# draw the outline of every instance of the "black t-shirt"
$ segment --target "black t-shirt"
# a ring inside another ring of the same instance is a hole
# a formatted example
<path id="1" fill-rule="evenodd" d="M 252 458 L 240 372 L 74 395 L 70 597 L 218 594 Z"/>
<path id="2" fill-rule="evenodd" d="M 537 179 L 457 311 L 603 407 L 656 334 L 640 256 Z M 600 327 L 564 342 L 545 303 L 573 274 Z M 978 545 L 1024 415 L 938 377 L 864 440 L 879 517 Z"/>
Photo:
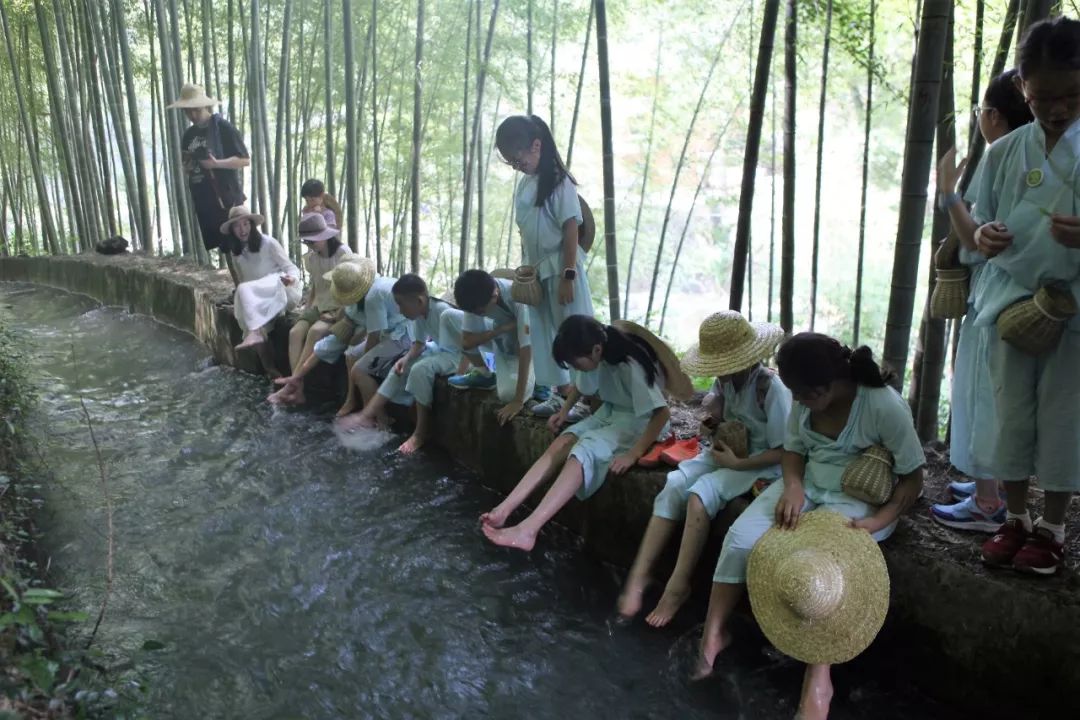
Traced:
<path id="1" fill-rule="evenodd" d="M 219 159 L 234 157 L 249 158 L 249 153 L 240 134 L 234 126 L 218 114 L 214 114 L 205 126 L 192 125 L 185 131 L 181 142 L 183 166 L 193 195 L 198 203 L 199 198 L 212 198 L 220 201 L 222 206 L 226 209 L 242 203 L 245 198 L 243 193 L 241 171 L 232 169 L 205 170 L 199 162 L 212 154 Z"/>

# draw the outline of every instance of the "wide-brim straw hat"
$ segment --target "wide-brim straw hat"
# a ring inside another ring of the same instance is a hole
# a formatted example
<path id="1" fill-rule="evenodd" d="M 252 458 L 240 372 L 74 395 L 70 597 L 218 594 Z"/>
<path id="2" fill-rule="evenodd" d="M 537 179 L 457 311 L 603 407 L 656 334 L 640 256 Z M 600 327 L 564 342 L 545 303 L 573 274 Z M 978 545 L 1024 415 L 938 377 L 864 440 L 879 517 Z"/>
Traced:
<path id="1" fill-rule="evenodd" d="M 229 209 L 228 220 L 219 227 L 220 233 L 227 235 L 231 230 L 231 226 L 237 222 L 244 219 L 249 219 L 254 226 L 262 225 L 264 221 L 264 217 L 256 213 L 252 213 L 245 205 L 240 205 Z"/>
<path id="2" fill-rule="evenodd" d="M 331 271 L 324 274 L 324 278 L 331 281 L 331 294 L 334 300 L 342 306 L 352 305 L 364 298 L 372 286 L 376 275 L 375 265 L 368 257 L 352 257 L 341 262 Z"/>
<path id="3" fill-rule="evenodd" d="M 699 329 L 699 343 L 692 346 L 683 356 L 682 367 L 685 372 L 696 377 L 726 376 L 745 370 L 758 362 L 769 358 L 784 335 L 784 331 L 780 326 L 769 323 L 750 323 L 737 311 L 727 310 L 710 315 L 702 323 Z"/>
<path id="4" fill-rule="evenodd" d="M 879 547 L 867 531 L 850 527 L 851 519 L 832 511 L 816 510 L 801 515 L 794 531 L 772 527 L 755 545 L 749 557 L 747 584 L 753 614 L 768 640 L 780 651 L 797 660 L 810 664 L 837 664 L 849 661 L 867 648 L 881 629 L 888 611 L 890 584 L 887 566 Z"/>
<path id="5" fill-rule="evenodd" d="M 647 342 L 657 355 L 665 379 L 664 390 L 670 396 L 679 400 L 687 400 L 693 395 L 694 389 L 691 379 L 682 371 L 678 358 L 666 343 L 646 328 L 633 322 L 625 320 L 615 320 L 612 326 L 626 333 L 638 336 Z"/>
<path id="6" fill-rule="evenodd" d="M 202 86 L 191 83 L 187 83 L 181 88 L 180 97 L 171 104 L 167 106 L 167 109 L 182 109 L 210 107 L 214 107 L 218 105 L 219 101 L 208 96 Z"/>
<path id="7" fill-rule="evenodd" d="M 329 239 L 340 235 L 340 230 L 336 227 L 328 224 L 325 219 L 322 213 L 305 213 L 300 219 L 298 225 L 298 232 L 301 242 L 310 243 Z"/>

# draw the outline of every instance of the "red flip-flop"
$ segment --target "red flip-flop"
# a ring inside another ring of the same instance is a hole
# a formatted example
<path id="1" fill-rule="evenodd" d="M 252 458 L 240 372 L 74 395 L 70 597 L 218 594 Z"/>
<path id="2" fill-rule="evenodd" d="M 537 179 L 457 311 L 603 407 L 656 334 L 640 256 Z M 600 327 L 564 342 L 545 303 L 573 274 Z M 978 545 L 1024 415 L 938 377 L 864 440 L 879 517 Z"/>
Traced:
<path id="1" fill-rule="evenodd" d="M 676 443 L 676 439 L 673 433 L 668 438 L 660 442 L 653 444 L 649 451 L 638 460 L 637 465 L 648 468 L 657 467 L 660 463 L 661 453 L 670 448 Z"/>
<path id="2" fill-rule="evenodd" d="M 691 459 L 697 456 L 700 450 L 698 437 L 693 437 L 675 442 L 671 447 L 667 448 L 661 452 L 660 457 L 661 461 L 671 466 L 678 466 L 680 462 Z"/>

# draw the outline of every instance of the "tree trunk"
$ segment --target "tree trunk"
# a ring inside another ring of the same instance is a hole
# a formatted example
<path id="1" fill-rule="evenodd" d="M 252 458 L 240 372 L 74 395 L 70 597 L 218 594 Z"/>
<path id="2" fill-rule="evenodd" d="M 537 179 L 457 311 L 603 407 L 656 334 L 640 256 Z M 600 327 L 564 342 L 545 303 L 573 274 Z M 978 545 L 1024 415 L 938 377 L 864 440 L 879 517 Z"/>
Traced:
<path id="1" fill-rule="evenodd" d="M 1053 0 L 1025 0 L 1024 5 L 1024 11 L 1020 21 L 1020 26 L 1016 38 L 1017 42 L 1014 60 L 1014 65 L 1018 65 L 1020 60 L 1019 53 L 1020 46 L 1029 28 L 1038 21 L 1049 18 L 1054 5 Z"/>
<path id="2" fill-rule="evenodd" d="M 556 90 L 556 54 L 558 35 L 558 22 L 559 0 L 553 0 L 553 16 L 551 29 L 550 62 L 551 71 L 550 74 L 550 89 L 548 119 L 548 125 L 554 136 L 555 132 Z"/>
<path id="3" fill-rule="evenodd" d="M 780 325 L 789 335 L 793 330 L 795 228 L 796 135 L 796 86 L 797 80 L 796 57 L 796 15 L 795 0 L 787 0 L 785 43 L 785 72 L 783 194 L 780 285 Z"/>
<path id="4" fill-rule="evenodd" d="M 609 73 L 606 12 L 606 0 L 594 0 L 596 24 L 602 140 L 604 184 L 604 219 L 605 249 L 607 268 L 609 310 L 610 322 L 619 319 L 619 305 L 617 251 L 615 224 L 614 171 L 612 130 L 611 95 Z"/>
<path id="5" fill-rule="evenodd" d="M 334 146 L 334 114 L 335 110 L 333 100 L 333 46 L 332 3 L 328 0 L 324 0 L 323 5 L 324 40 L 324 59 L 325 89 L 324 119 L 326 134 L 325 161 L 326 165 L 325 172 L 327 189 L 332 195 L 336 194 L 335 162 L 336 150 Z M 357 238 L 349 237 L 349 246 L 356 252 Z"/>
<path id="6" fill-rule="evenodd" d="M 290 45 L 293 2 L 289 0 L 284 0 L 281 46 L 277 92 L 277 109 L 275 121 L 275 140 L 273 156 L 273 169 L 270 195 L 272 216 L 271 231 L 274 237 L 284 242 L 280 224 L 281 212 L 281 187 L 283 156 L 283 139 L 291 98 L 289 76 Z"/>
<path id="7" fill-rule="evenodd" d="M 378 124 L 378 109 L 377 105 L 378 93 L 377 72 L 378 68 L 377 41 L 377 0 L 372 0 L 370 56 L 371 57 L 372 117 L 373 171 L 372 179 L 373 187 L 373 207 L 375 222 L 376 267 L 381 273 L 382 269 L 380 176 L 379 158 L 380 154 Z M 350 187 L 354 187 L 352 177 L 349 181 Z M 346 83 L 352 83 L 351 74 Z M 343 0 L 346 5 L 351 0 Z"/>
<path id="8" fill-rule="evenodd" d="M 856 282 L 852 346 L 859 346 L 864 261 L 865 257 L 865 244 L 870 141 L 873 101 L 875 46 L 876 41 L 875 24 L 877 0 L 871 0 L 870 10 L 869 45 L 867 68 L 867 90 L 865 102 L 860 211 L 856 275 Z"/>
<path id="9" fill-rule="evenodd" d="M 468 244 L 472 194 L 472 174 L 475 165 L 482 103 L 485 81 L 499 5 L 499 0 L 494 0 L 492 6 L 482 59 L 478 72 L 476 96 L 471 137 L 467 156 L 463 200 L 463 206 L 458 268 L 460 273 L 467 268 L 468 258 Z M 479 23 L 476 29 L 479 35 Z"/>
<path id="10" fill-rule="evenodd" d="M 905 147 L 901 199 L 892 282 L 883 355 L 883 361 L 899 374 L 901 387 L 907 366 L 912 318 L 927 198 L 927 190 L 932 160 L 932 151 L 938 111 L 941 70 L 952 3 L 948 0 L 925 0 L 916 58 L 908 134 Z"/>
<path id="11" fill-rule="evenodd" d="M 823 153 L 825 138 L 825 112 L 827 100 L 827 86 L 833 10 L 833 0 L 827 0 L 825 33 L 821 77 L 821 85 L 819 103 L 815 181 L 814 223 L 810 280 L 811 286 L 810 311 L 810 331 L 815 329 L 817 306 L 821 208 Z"/>
<path id="12" fill-rule="evenodd" d="M 623 317 L 630 318 L 629 297 L 632 282 L 632 276 L 642 214 L 645 203 L 646 191 L 650 169 L 657 108 L 659 104 L 659 80 L 662 56 L 663 38 L 663 32 L 661 28 L 658 32 L 657 54 L 654 75 L 653 99 L 646 149 L 645 162 L 641 177 L 641 187 L 627 272 L 622 310 Z"/>
<path id="13" fill-rule="evenodd" d="M 358 249 L 359 224 L 358 177 L 359 148 L 357 144 L 357 117 L 358 109 L 355 97 L 355 71 L 353 27 L 351 0 L 342 0 L 342 23 L 344 38 L 344 74 L 346 126 L 346 157 L 344 182 L 346 186 L 345 204 L 348 209 L 346 220 L 349 245 L 355 253 Z M 378 265 L 381 271 L 381 256 Z M 373 13 L 372 24 L 376 20 Z M 371 11 L 375 12 L 374 2 Z"/>
<path id="14" fill-rule="evenodd" d="M 595 1 L 591 1 L 589 5 L 589 15 L 587 21 L 587 30 L 582 52 L 582 57 L 576 90 L 574 109 L 571 123 L 566 160 L 567 169 L 571 168 L 574 143 L 584 81 L 586 65 L 589 47 L 593 24 L 593 20 L 596 9 Z"/>
<path id="15" fill-rule="evenodd" d="M 526 82 L 527 104 L 527 114 L 531 116 L 534 112 L 533 107 L 534 88 L 533 87 L 533 20 L 534 0 L 527 0 L 526 55 L 526 65 L 527 73 Z"/>
<path id="16" fill-rule="evenodd" d="M 116 25 L 119 42 L 121 69 L 124 78 L 127 103 L 136 181 L 136 191 L 139 226 L 139 235 L 143 244 L 143 253 L 151 254 L 153 245 L 150 219 L 148 187 L 146 177 L 145 156 L 141 133 L 141 124 L 138 108 L 138 97 L 135 92 L 134 81 L 134 69 L 132 64 L 125 10 L 120 0 L 112 0 L 112 12 Z M 148 43 L 153 50 L 152 38 Z"/>
<path id="17" fill-rule="evenodd" d="M 756 172 L 759 156 L 765 100 L 768 84 L 780 0 L 765 0 L 763 19 L 748 122 L 747 140 L 743 165 L 742 181 L 730 286 L 729 308 L 741 311 L 744 282 L 747 270 L 747 256 L 751 235 L 751 223 Z"/>

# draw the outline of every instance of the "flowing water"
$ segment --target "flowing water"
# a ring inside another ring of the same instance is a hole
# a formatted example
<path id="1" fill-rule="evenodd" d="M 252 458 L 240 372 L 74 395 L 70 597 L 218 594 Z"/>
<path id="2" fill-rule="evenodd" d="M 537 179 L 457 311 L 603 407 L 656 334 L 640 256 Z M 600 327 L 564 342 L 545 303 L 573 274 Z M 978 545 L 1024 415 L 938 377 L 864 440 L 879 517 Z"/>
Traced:
<path id="1" fill-rule="evenodd" d="M 210 364 L 206 351 L 186 334 L 81 297 L 25 285 L 0 283 L 0 314 L 24 337 L 42 399 L 36 430 L 52 478 L 44 485 L 43 549 L 51 558 L 53 584 L 73 593 L 73 607 L 95 615 L 105 586 L 105 510 L 93 448 L 78 402 L 83 397 L 108 469 L 109 494 L 115 507 L 115 585 L 97 642 L 112 658 L 133 658 L 148 687 L 148 716 L 156 718 L 791 718 L 802 668 L 768 654 L 752 632 L 723 658 L 717 678 L 693 686 L 685 681 L 696 633 L 688 625 L 659 633 L 639 624 L 620 628 L 610 621 L 618 584 L 615 572 L 577 552 L 571 541 L 548 535 L 529 557 L 487 545 L 478 530 L 477 516 L 498 500 L 440 452 L 409 459 L 392 454 L 393 443 L 363 451 L 344 447 L 329 429 L 329 414 L 323 411 L 275 411 L 262 401 L 268 389 L 264 380 Z M 915 693 L 885 660 L 838 670 L 834 718 L 959 717 Z M 164 645 L 154 653 L 141 650 L 148 640 Z"/>

